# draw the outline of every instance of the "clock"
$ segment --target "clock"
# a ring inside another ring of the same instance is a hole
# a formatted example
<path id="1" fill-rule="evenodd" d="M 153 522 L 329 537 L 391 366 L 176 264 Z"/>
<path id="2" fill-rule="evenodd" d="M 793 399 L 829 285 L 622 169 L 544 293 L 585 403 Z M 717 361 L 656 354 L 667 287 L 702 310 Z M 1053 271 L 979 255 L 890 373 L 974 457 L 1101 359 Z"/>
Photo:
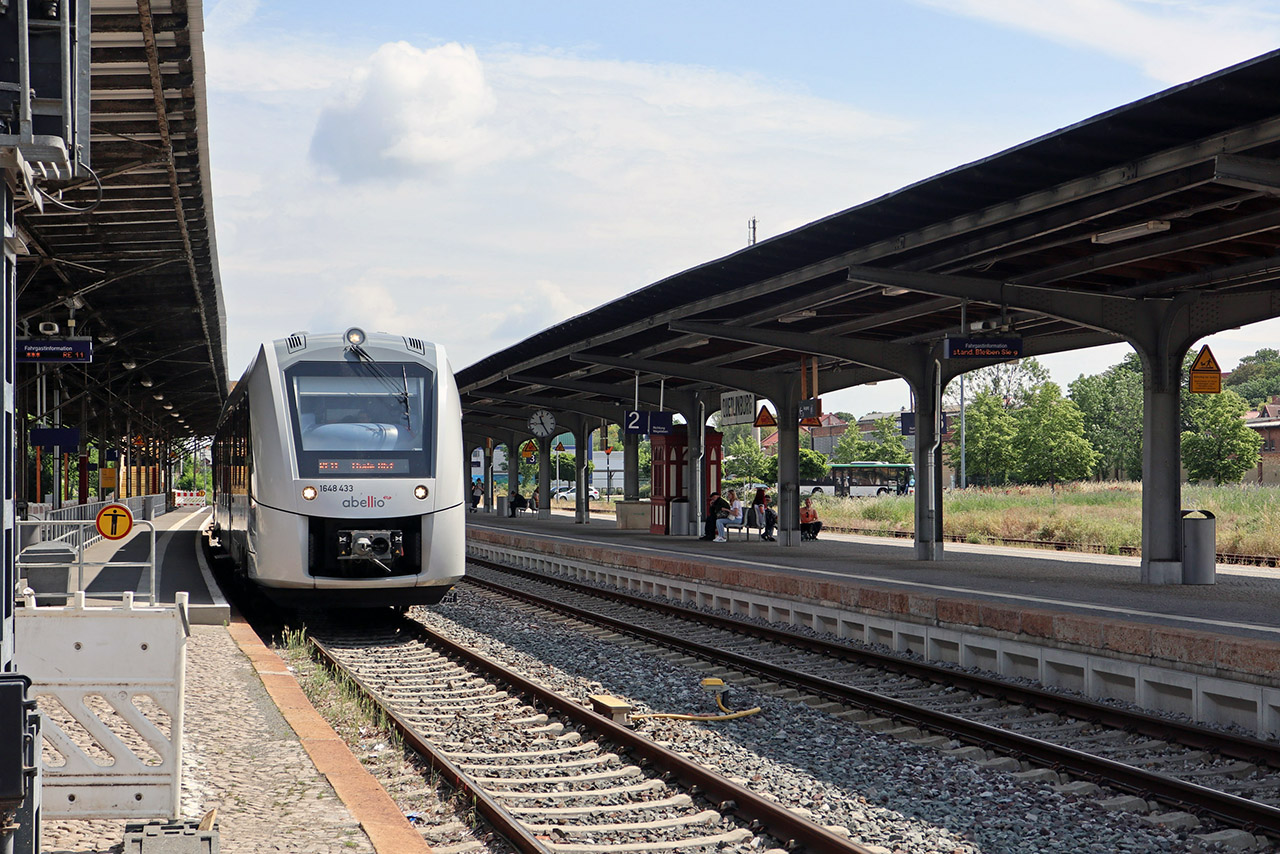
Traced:
<path id="1" fill-rule="evenodd" d="M 556 423 L 556 419 L 553 413 L 544 409 L 535 412 L 531 415 L 528 421 L 528 426 L 531 432 L 537 436 L 545 438 L 554 435 L 557 429 Z"/>

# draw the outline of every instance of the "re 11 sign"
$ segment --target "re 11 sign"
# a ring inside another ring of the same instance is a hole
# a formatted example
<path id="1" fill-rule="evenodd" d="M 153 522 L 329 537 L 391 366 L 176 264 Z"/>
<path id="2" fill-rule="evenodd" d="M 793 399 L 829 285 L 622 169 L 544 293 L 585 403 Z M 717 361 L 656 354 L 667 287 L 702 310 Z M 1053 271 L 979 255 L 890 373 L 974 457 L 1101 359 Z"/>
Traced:
<path id="1" fill-rule="evenodd" d="M 19 339 L 16 343 L 16 358 L 17 362 L 66 363 L 91 363 L 93 359 L 93 343 L 91 338 L 72 338 L 68 339 Z"/>

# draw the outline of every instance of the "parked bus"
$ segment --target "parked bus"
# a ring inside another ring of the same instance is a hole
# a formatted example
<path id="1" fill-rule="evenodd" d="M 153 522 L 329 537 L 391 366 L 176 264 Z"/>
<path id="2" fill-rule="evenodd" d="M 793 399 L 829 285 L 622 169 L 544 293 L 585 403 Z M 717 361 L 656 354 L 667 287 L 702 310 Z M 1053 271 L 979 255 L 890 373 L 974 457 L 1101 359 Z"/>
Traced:
<path id="1" fill-rule="evenodd" d="M 862 497 L 895 494 L 907 494 L 914 491 L 914 466 L 910 464 L 898 464 L 875 461 L 831 464 L 828 475 L 820 480 L 801 483 L 801 491 L 813 494 L 833 494 L 840 497 Z"/>

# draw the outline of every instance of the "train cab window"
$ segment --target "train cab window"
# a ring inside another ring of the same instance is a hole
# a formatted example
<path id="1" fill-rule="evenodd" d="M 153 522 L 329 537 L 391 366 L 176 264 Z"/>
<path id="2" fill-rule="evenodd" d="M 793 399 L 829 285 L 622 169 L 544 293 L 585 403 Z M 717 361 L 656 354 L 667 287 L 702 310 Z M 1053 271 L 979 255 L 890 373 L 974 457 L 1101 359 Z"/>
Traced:
<path id="1" fill-rule="evenodd" d="M 299 363 L 285 372 L 291 412 L 291 419 L 300 476 L 434 476 L 434 375 L 427 367 L 411 363 Z"/>

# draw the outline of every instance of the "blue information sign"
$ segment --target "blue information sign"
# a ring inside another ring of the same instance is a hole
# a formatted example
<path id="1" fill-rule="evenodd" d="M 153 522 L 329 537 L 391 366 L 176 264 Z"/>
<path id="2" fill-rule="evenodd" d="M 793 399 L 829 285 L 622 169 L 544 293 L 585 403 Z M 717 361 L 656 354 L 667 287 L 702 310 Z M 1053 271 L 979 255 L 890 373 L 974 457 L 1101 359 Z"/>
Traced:
<path id="1" fill-rule="evenodd" d="M 76 428 L 34 428 L 29 431 L 29 444 L 35 446 L 51 449 L 57 447 L 67 451 L 78 448 L 80 441 L 80 430 Z"/>
<path id="2" fill-rule="evenodd" d="M 625 414 L 623 426 L 623 432 L 627 434 L 671 435 L 673 427 L 672 413 L 667 411 L 628 410 Z"/>

